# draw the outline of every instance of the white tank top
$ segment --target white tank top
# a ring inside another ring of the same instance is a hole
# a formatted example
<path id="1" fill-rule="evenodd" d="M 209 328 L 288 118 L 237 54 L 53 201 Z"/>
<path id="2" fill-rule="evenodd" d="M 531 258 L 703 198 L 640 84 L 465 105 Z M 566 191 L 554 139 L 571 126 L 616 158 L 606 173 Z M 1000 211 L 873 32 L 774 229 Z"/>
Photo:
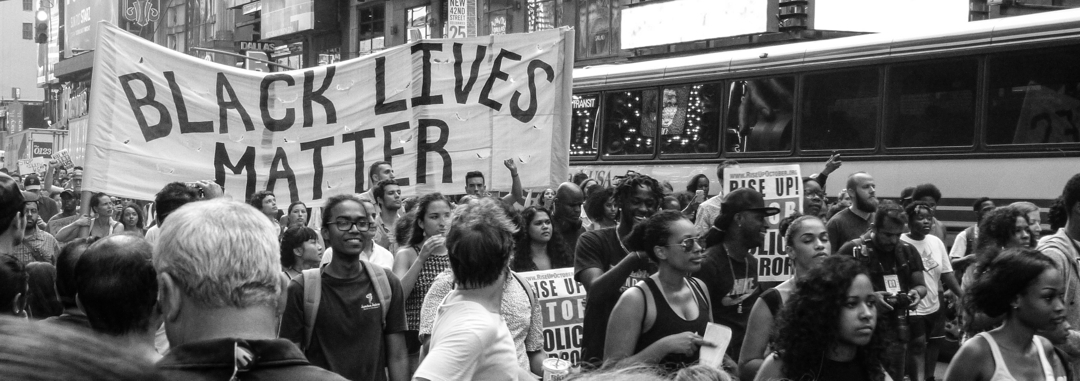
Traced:
<path id="1" fill-rule="evenodd" d="M 1008 370 L 999 348 L 996 342 L 988 332 L 984 332 L 977 335 L 987 341 L 990 347 L 995 365 L 995 369 L 993 374 L 990 379 L 992 381 L 1017 381 Z M 1045 351 L 1039 340 L 1038 336 L 1033 336 L 1033 342 L 1039 357 L 1044 376 L 1043 381 L 1059 381 L 1054 375 L 1053 368 L 1049 362 L 1045 355 Z M 1059 380 L 1065 380 L 1064 376 Z"/>

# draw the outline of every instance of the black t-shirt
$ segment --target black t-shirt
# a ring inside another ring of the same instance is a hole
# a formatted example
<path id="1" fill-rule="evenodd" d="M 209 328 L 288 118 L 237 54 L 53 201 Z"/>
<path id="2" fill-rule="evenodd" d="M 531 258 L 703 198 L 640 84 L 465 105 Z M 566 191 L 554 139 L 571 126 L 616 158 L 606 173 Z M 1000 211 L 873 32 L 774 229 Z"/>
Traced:
<path id="1" fill-rule="evenodd" d="M 825 358 L 822 363 L 821 370 L 817 380 L 822 381 L 871 381 L 870 375 L 861 362 L 856 359 L 855 361 L 839 362 Z"/>
<path id="2" fill-rule="evenodd" d="M 648 277 L 652 273 L 656 271 L 655 266 L 650 265 L 645 268 L 635 270 L 620 286 L 616 294 L 615 290 L 596 290 L 594 285 L 587 296 L 585 315 L 583 320 L 582 345 L 582 357 L 585 361 L 592 362 L 602 361 L 605 342 L 607 325 L 610 315 L 622 292 Z M 621 261 L 628 254 L 619 242 L 617 233 L 614 227 L 587 232 L 580 236 L 575 253 L 575 275 L 589 268 L 597 268 L 606 272 Z M 599 293 L 615 295 L 610 298 L 592 298 L 599 291 L 613 291 Z"/>
<path id="3" fill-rule="evenodd" d="M 901 291 L 907 293 L 912 287 L 911 274 L 921 274 L 924 270 L 921 257 L 916 248 L 905 242 L 901 241 L 896 245 L 895 252 L 886 252 L 879 249 L 869 240 L 865 240 L 860 243 L 854 240 L 843 244 L 837 254 L 852 256 L 862 262 L 869 272 L 874 291 L 886 291 L 885 275 L 897 275 Z M 904 266 L 897 261 L 902 257 L 907 264 L 907 276 L 902 275 Z"/>
<path id="4" fill-rule="evenodd" d="M 393 294 L 386 318 L 386 328 L 382 326 L 382 306 L 366 270 L 361 269 L 359 276 L 351 279 L 336 279 L 323 272 L 321 280 L 322 285 L 321 298 L 309 347 L 304 352 L 311 364 L 332 371 L 352 380 L 385 380 L 386 353 L 384 335 L 406 331 L 405 313 L 400 282 L 389 270 L 386 274 Z M 302 344 L 304 333 L 303 285 L 294 280 L 290 285 L 286 312 L 283 317 L 280 337 Z"/>
<path id="5" fill-rule="evenodd" d="M 763 290 L 762 286 L 758 283 L 758 275 L 757 260 L 750 254 L 744 262 L 729 258 L 722 245 L 715 245 L 707 249 L 707 256 L 698 272 L 693 275 L 703 281 L 708 288 L 712 303 L 713 322 L 732 328 L 732 337 L 726 353 L 737 362 L 751 309 Z"/>

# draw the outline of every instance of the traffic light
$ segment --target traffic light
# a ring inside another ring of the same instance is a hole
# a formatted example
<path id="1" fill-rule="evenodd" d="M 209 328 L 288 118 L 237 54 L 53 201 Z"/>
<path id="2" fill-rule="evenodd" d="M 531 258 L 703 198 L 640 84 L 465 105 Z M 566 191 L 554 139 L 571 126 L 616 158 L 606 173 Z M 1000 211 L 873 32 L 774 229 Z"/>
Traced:
<path id="1" fill-rule="evenodd" d="M 49 35 L 49 13 L 45 8 L 41 8 L 36 12 L 35 19 L 35 42 L 41 44 L 48 43 Z"/>

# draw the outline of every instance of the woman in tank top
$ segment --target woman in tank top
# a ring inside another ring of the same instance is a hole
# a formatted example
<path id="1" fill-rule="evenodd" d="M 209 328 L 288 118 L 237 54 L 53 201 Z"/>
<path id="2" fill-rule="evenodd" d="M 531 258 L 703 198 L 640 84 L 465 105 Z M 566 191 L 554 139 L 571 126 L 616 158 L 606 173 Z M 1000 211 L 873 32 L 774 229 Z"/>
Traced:
<path id="1" fill-rule="evenodd" d="M 866 269 L 854 258 L 847 256 L 830 256 L 797 280 L 795 289 L 779 315 L 778 328 L 772 346 L 777 351 L 766 358 L 754 380 L 760 381 L 783 380 L 828 381 L 877 381 L 890 379 L 883 368 L 886 349 L 885 335 L 877 324 L 877 298 Z"/>
<path id="2" fill-rule="evenodd" d="M 80 229 L 85 227 L 89 229 L 89 236 L 101 238 L 124 232 L 124 225 L 112 218 L 113 214 L 113 205 L 112 198 L 104 193 L 94 193 L 89 204 L 92 214 L 88 215 L 85 214 L 57 232 L 56 239 L 61 242 L 67 242 L 78 237 Z"/>
<path id="3" fill-rule="evenodd" d="M 805 277 L 808 272 L 819 264 L 832 253 L 825 224 L 819 217 L 810 215 L 806 216 L 797 213 L 784 219 L 780 224 L 780 233 L 785 239 L 785 252 L 792 261 L 794 268 L 794 276 L 776 287 L 763 292 L 752 308 L 747 325 L 747 332 L 759 332 L 763 334 L 746 335 L 742 344 L 739 359 L 739 379 L 752 380 L 769 351 L 768 346 L 769 337 L 766 333 L 773 331 L 777 315 L 794 290 L 797 281 Z"/>
<path id="4" fill-rule="evenodd" d="M 700 235 L 694 225 L 678 211 L 661 211 L 635 227 L 631 234 L 628 247 L 639 255 L 643 253 L 658 264 L 658 272 L 623 293 L 610 316 L 605 347 L 605 361 L 617 361 L 630 364 L 637 363 L 657 364 L 668 371 L 675 371 L 697 361 L 699 346 L 715 344 L 705 342 L 702 337 L 711 318 L 710 299 L 703 282 L 688 275 L 700 269 L 704 254 Z"/>
<path id="5" fill-rule="evenodd" d="M 1065 322 L 1065 305 L 1063 299 L 1065 288 L 1062 274 L 1050 258 L 1035 250 L 1011 247 L 981 266 L 981 272 L 971 285 L 967 301 L 972 308 L 991 317 L 1004 317 L 1002 325 L 990 331 L 980 333 L 965 343 L 954 357 L 945 374 L 945 381 L 1066 381 L 1066 371 L 1048 339 L 1035 335 L 1036 331 L 1053 331 Z"/>
<path id="6" fill-rule="evenodd" d="M 437 276 L 449 267 L 449 259 L 444 243 L 450 220 L 451 208 L 449 201 L 440 193 L 430 193 L 419 198 L 416 217 L 413 222 L 408 245 L 398 250 L 394 260 L 393 272 L 400 279 L 403 295 L 408 295 L 405 301 L 407 328 L 405 335 L 407 348 L 409 353 L 410 371 L 414 371 L 418 365 L 421 345 L 418 334 L 421 309 L 424 297 Z"/>

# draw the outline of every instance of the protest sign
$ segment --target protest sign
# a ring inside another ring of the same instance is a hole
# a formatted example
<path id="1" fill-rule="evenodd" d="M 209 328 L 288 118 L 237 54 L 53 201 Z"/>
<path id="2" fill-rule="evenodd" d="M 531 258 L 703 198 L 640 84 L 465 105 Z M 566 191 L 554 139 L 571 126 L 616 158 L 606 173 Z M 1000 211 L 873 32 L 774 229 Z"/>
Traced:
<path id="1" fill-rule="evenodd" d="M 24 175 L 28 174 L 33 173 L 33 168 L 31 164 L 31 159 L 18 159 L 17 164 L 18 170 L 20 175 Z"/>
<path id="2" fill-rule="evenodd" d="M 557 269 L 519 273 L 535 290 L 543 319 L 544 351 L 551 357 L 556 357 L 569 361 L 575 365 L 580 361 L 581 351 L 581 342 L 586 294 L 583 286 L 574 279 L 574 268 Z"/>
<path id="3" fill-rule="evenodd" d="M 61 167 L 71 170 L 74 166 L 73 162 L 67 149 L 63 149 L 55 152 L 51 155 L 53 159 L 57 161 Z"/>
<path id="4" fill-rule="evenodd" d="M 150 199 L 166 182 L 210 179 L 224 186 L 226 192 L 242 199 L 258 190 L 271 190 L 279 201 L 302 201 L 316 207 L 332 195 L 365 191 L 368 166 L 378 160 L 391 161 L 405 195 L 434 192 L 459 193 L 465 189 L 465 173 L 476 170 L 485 173 L 488 189 L 509 190 L 512 180 L 501 161 L 514 158 L 523 187 L 549 187 L 567 178 L 574 31 L 564 28 L 533 33 L 448 40 L 422 40 L 360 58 L 329 65 L 284 72 L 264 73 L 220 65 L 162 47 L 112 26 L 102 26 L 94 66 L 85 157 L 85 189 L 139 199 Z"/>
<path id="5" fill-rule="evenodd" d="M 788 165 L 749 167 L 742 166 L 725 169 L 722 184 L 724 195 L 734 189 L 746 187 L 757 190 L 762 193 L 766 206 L 779 208 L 781 213 L 767 218 L 768 228 L 763 246 L 753 252 L 758 261 L 759 282 L 778 282 L 786 280 L 793 275 L 790 259 L 784 254 L 785 243 L 778 230 L 779 222 L 784 218 L 802 210 L 803 190 L 799 164 Z"/>
<path id="6" fill-rule="evenodd" d="M 33 172 L 38 174 L 43 177 L 48 170 L 48 162 L 46 158 L 42 157 L 35 157 L 30 160 L 30 165 Z"/>

